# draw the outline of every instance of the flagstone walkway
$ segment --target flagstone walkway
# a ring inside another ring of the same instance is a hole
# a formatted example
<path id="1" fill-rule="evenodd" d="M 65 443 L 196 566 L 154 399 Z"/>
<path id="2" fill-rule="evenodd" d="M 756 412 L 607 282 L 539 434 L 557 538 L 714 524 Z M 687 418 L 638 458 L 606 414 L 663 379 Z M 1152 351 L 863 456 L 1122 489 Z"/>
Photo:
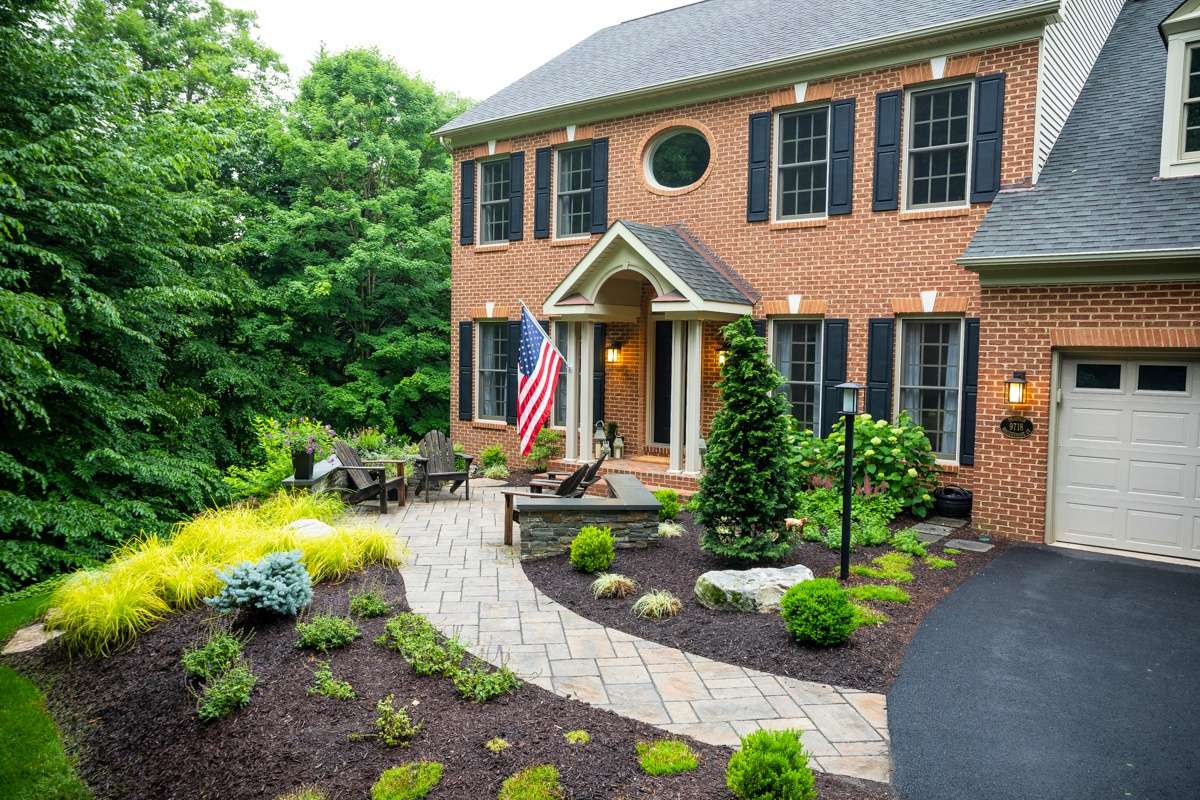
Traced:
<path id="1" fill-rule="evenodd" d="M 759 728 L 798 728 L 817 769 L 886 783 L 891 775 L 885 696 L 779 676 L 713 660 L 662 645 L 592 622 L 561 606 L 537 590 L 524 574 L 515 549 L 502 546 L 502 498 L 494 481 L 473 481 L 470 502 L 443 492 L 430 504 L 419 498 L 379 520 L 406 541 L 412 555 L 402 571 L 409 605 L 446 634 L 459 637 L 474 653 L 494 664 L 506 664 L 525 680 L 559 694 L 711 744 L 737 746 L 740 736 Z"/>

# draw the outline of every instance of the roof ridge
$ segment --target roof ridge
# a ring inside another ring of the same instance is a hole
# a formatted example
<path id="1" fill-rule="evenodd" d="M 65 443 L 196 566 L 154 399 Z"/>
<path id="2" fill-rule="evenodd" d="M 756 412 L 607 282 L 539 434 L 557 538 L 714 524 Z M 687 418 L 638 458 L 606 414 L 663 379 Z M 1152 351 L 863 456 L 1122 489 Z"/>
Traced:
<path id="1" fill-rule="evenodd" d="M 751 303 L 757 303 L 761 297 L 746 280 L 729 265 L 683 223 L 664 224 L 664 228 L 673 232 L 677 235 L 703 258 L 711 266 Z"/>
<path id="2" fill-rule="evenodd" d="M 683 4 L 669 8 L 621 21 L 617 25 L 621 25 L 670 13 L 676 12 L 682 9 L 711 2 L 714 0 L 695 0 L 692 2 Z"/>

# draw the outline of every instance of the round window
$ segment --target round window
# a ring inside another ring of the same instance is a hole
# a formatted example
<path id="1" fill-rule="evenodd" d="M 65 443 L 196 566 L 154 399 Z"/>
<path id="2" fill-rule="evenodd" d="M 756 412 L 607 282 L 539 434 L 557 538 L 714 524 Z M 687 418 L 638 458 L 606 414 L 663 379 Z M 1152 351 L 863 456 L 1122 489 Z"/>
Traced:
<path id="1" fill-rule="evenodd" d="M 690 128 L 680 128 L 666 132 L 652 144 L 647 155 L 647 174 L 650 181 L 661 188 L 674 189 L 686 187 L 696 183 L 704 176 L 710 162 L 710 149 L 707 139 L 699 132 Z"/>

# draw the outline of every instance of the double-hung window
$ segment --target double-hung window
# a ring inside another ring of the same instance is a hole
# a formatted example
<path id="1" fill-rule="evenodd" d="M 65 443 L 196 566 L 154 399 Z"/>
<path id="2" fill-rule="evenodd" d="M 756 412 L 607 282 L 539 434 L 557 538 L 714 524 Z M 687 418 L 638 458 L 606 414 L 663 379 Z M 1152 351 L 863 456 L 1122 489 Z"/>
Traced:
<path id="1" fill-rule="evenodd" d="M 479 419 L 502 421 L 506 419 L 507 403 L 507 377 L 508 357 L 507 322 L 478 322 L 479 344 L 477 386 L 477 415 Z"/>
<path id="2" fill-rule="evenodd" d="M 911 208 L 946 207 L 966 204 L 968 195 L 968 171 L 970 160 L 970 126 L 971 84 L 961 84 L 912 92 L 909 101 L 909 123 L 907 135 L 907 205 Z"/>
<path id="3" fill-rule="evenodd" d="M 567 392 L 566 365 L 565 360 L 560 360 L 559 377 L 555 392 L 552 409 L 551 425 L 557 427 L 566 427 Z M 553 323 L 553 340 L 560 353 L 567 354 L 567 345 L 568 327 L 567 323 Z"/>
<path id="4" fill-rule="evenodd" d="M 901 335 L 899 410 L 908 412 L 912 419 L 924 429 L 936 457 L 945 460 L 957 460 L 958 452 L 962 362 L 962 320 L 922 320 L 904 319 L 901 324 Z"/>
<path id="5" fill-rule="evenodd" d="M 1183 118 L 1183 152 L 1185 157 L 1193 157 L 1200 156 L 1200 42 L 1189 47 L 1185 55 L 1185 78 Z"/>
<path id="6" fill-rule="evenodd" d="M 591 226 L 592 152 L 591 145 L 582 147 L 558 150 L 557 155 L 556 203 L 556 238 L 562 238 L 590 235 Z"/>
<path id="7" fill-rule="evenodd" d="M 772 351 L 775 364 L 785 380 L 781 388 L 788 399 L 793 413 L 801 428 L 818 431 L 820 415 L 820 390 L 821 324 L 820 320 L 775 320 L 772 326 Z"/>
<path id="8" fill-rule="evenodd" d="M 778 135 L 776 159 L 776 187 L 775 210 L 776 219 L 783 220 L 824 215 L 827 211 L 829 107 L 822 106 L 781 113 L 778 118 Z"/>
<path id="9" fill-rule="evenodd" d="M 482 244 L 505 242 L 509 240 L 509 215 L 510 175 L 509 158 L 481 162 L 481 180 L 480 207 L 481 211 L 480 240 Z"/>

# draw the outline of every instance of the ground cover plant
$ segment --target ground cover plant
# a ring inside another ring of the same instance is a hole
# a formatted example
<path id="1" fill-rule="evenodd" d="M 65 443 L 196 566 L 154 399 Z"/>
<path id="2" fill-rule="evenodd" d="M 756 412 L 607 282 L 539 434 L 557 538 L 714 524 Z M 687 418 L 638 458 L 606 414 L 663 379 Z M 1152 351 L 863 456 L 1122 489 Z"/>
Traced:
<path id="1" fill-rule="evenodd" d="M 498 754 L 512 746 L 506 739 L 499 737 L 494 737 L 485 742 L 484 745 L 485 749 L 494 754 Z"/>
<path id="2" fill-rule="evenodd" d="M 891 551 L 871 559 L 870 565 L 858 564 L 853 564 L 850 569 L 852 574 L 864 577 L 898 583 L 910 583 L 914 578 L 912 570 L 913 558 L 908 554 L 895 551 Z"/>
<path id="3" fill-rule="evenodd" d="M 483 703 L 515 690 L 520 682 L 515 675 L 506 665 L 493 669 L 486 663 L 473 658 L 468 665 L 457 667 L 451 675 L 452 682 L 461 697 L 472 702 Z"/>
<path id="4" fill-rule="evenodd" d="M 208 680 L 225 672 L 237 663 L 243 656 L 243 640 L 229 631 L 214 630 L 202 644 L 185 651 L 181 659 L 182 666 L 186 674 L 198 680 Z"/>
<path id="5" fill-rule="evenodd" d="M 585 730 L 572 730 L 564 733 L 564 739 L 574 745 L 586 745 L 590 740 L 590 734 Z"/>
<path id="6" fill-rule="evenodd" d="M 327 795 L 317 787 L 305 786 L 307 787 L 301 787 L 281 795 L 276 796 L 273 800 L 328 800 Z"/>
<path id="7" fill-rule="evenodd" d="M 814 776 L 797 732 L 788 730 L 775 731 L 759 730 L 741 738 L 741 748 L 730 757 L 726 770 L 726 785 L 738 800 L 814 800 L 818 797 Z"/>
<path id="8" fill-rule="evenodd" d="M 928 555 L 922 560 L 925 565 L 931 569 L 938 569 L 936 570 L 955 568 L 956 562 L 950 559 L 947 559 L 932 555 Z"/>
<path id="9" fill-rule="evenodd" d="M 699 763 L 695 753 L 687 743 L 674 739 L 661 739 L 653 742 L 639 742 L 636 747 L 639 765 L 643 771 L 650 775 L 671 775 L 695 770 Z"/>
<path id="10" fill-rule="evenodd" d="M 239 661 L 228 669 L 205 682 L 197 698 L 197 716 L 201 721 L 210 722 L 227 716 L 249 705 L 252 691 L 258 680 L 245 661 Z"/>
<path id="11" fill-rule="evenodd" d="M 352 643 L 361 633 L 358 627 L 349 618 L 320 614 L 312 617 L 307 621 L 298 622 L 295 627 L 298 635 L 297 648 L 316 650 L 326 654 L 331 650 L 345 647 Z"/>
<path id="12" fill-rule="evenodd" d="M 848 594 L 853 600 L 895 603 L 908 603 L 911 598 L 908 592 L 897 586 L 892 585 L 860 584 L 848 588 Z"/>
<path id="13" fill-rule="evenodd" d="M 409 762 L 385 771 L 371 788 L 371 800 L 421 800 L 429 794 L 441 780 L 445 767 L 439 762 L 419 761 L 421 762 Z"/>
<path id="14" fill-rule="evenodd" d="M 358 593 L 350 595 L 350 612 L 356 616 L 366 618 L 385 616 L 390 613 L 390 607 L 384 599 L 378 590 L 371 589 Z"/>
<path id="15" fill-rule="evenodd" d="M 587 573 L 596 573 L 609 569 L 615 558 L 615 541 L 610 528 L 598 526 L 584 526 L 571 541 L 570 550 L 570 561 L 577 570 Z"/>
<path id="16" fill-rule="evenodd" d="M 335 679 L 332 672 L 331 663 L 327 661 L 321 661 L 313 674 L 313 683 L 307 690 L 310 695 L 323 696 L 341 700 L 353 700 L 357 696 L 351 684 L 347 681 Z"/>
<path id="17" fill-rule="evenodd" d="M 564 794 L 559 782 L 559 772 L 553 765 L 542 765 L 528 768 L 507 778 L 502 785 L 497 800 L 563 800 Z"/>

